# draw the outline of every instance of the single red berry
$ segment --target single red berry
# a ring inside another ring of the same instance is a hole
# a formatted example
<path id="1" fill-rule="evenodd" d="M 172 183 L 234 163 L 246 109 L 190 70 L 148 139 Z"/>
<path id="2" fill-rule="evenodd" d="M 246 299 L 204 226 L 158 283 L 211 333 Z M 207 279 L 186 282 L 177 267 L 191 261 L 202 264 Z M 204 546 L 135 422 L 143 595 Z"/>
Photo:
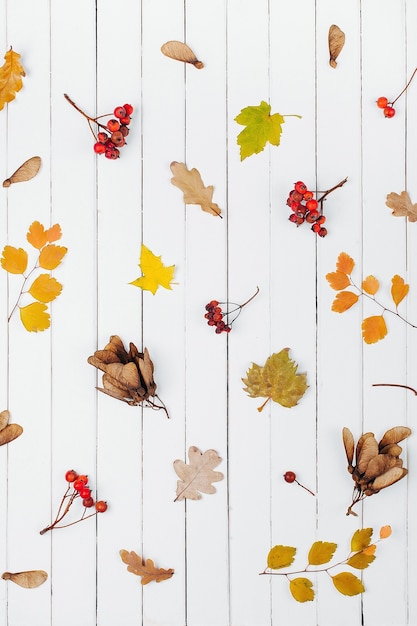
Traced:
<path id="1" fill-rule="evenodd" d="M 80 480 L 86 485 L 88 482 L 88 475 L 79 475 L 78 478 Z"/>
<path id="2" fill-rule="evenodd" d="M 311 228 L 314 232 L 318 233 L 321 227 L 316 221 L 312 226 Z"/>
<path id="3" fill-rule="evenodd" d="M 318 204 L 317 200 L 313 199 L 311 199 L 306 202 L 306 206 L 309 211 L 317 210 Z"/>
<path id="4" fill-rule="evenodd" d="M 311 210 L 306 216 L 306 222 L 311 223 L 311 224 L 315 222 L 320 217 L 320 213 L 318 211 L 314 210 Z"/>
<path id="5" fill-rule="evenodd" d="M 215 322 L 212 318 L 208 320 L 208 325 L 213 326 L 217 323 Z"/>
<path id="6" fill-rule="evenodd" d="M 317 220 L 317 223 L 321 225 L 326 221 L 326 217 L 324 215 L 320 215 Z"/>
<path id="7" fill-rule="evenodd" d="M 304 217 L 300 216 L 296 216 L 297 218 L 297 226 L 302 225 L 300 224 L 304 223 L 305 219 Z"/>
<path id="8" fill-rule="evenodd" d="M 291 200 L 290 206 L 291 210 L 296 211 L 300 205 L 300 202 L 298 201 Z"/>
<path id="9" fill-rule="evenodd" d="M 306 216 L 307 210 L 306 206 L 301 204 L 300 204 L 298 208 L 296 209 L 295 214 L 297 217 L 301 217 L 303 218 Z"/>
<path id="10" fill-rule="evenodd" d="M 292 213 L 289 217 L 288 219 L 293 223 L 296 223 L 296 225 L 298 221 L 298 217 L 294 214 L 296 213 Z"/>
<path id="11" fill-rule="evenodd" d="M 95 153 L 97 154 L 101 154 L 105 153 L 106 149 L 106 148 L 105 144 L 100 142 L 96 142 L 93 147 Z"/>
<path id="12" fill-rule="evenodd" d="M 293 201 L 300 202 L 303 200 L 303 194 L 302 194 L 298 192 L 295 189 L 291 191 L 289 195 Z"/>
<path id="13" fill-rule="evenodd" d="M 65 475 L 65 479 L 70 483 L 74 482 L 78 477 L 78 473 L 73 470 L 68 470 Z"/>
<path id="14" fill-rule="evenodd" d="M 130 125 L 131 119 L 129 115 L 123 116 L 125 117 L 120 118 L 120 123 L 126 126 Z"/>
<path id="15" fill-rule="evenodd" d="M 388 99 L 385 97 L 379 97 L 376 102 L 378 107 L 382 109 L 384 109 L 388 104 Z"/>
<path id="16" fill-rule="evenodd" d="M 225 326 L 223 329 L 224 332 L 229 333 L 232 329 L 232 327 L 230 326 Z"/>
<path id="17" fill-rule="evenodd" d="M 219 303 L 217 300 L 213 300 L 211 301 L 210 301 L 209 305 L 213 307 L 217 307 Z"/>
<path id="18" fill-rule="evenodd" d="M 77 478 L 73 483 L 73 486 L 74 490 L 79 492 L 85 487 L 85 483 Z"/>
<path id="19" fill-rule="evenodd" d="M 124 104 L 123 107 L 126 111 L 126 114 L 130 116 L 133 112 L 134 108 L 133 107 L 131 104 Z"/>
<path id="20" fill-rule="evenodd" d="M 216 323 L 217 328 L 223 329 L 226 325 L 224 321 L 222 320 L 217 320 L 217 325 Z"/>
<path id="21" fill-rule="evenodd" d="M 119 158 L 120 154 L 119 150 L 116 148 L 109 148 L 111 149 L 106 149 L 105 156 L 107 158 L 113 160 L 117 160 L 115 159 Z"/>
<path id="22" fill-rule="evenodd" d="M 106 511 L 108 507 L 107 503 L 104 501 L 97 501 L 95 505 L 96 510 L 101 513 Z"/>
<path id="23" fill-rule="evenodd" d="M 103 143 L 107 141 L 108 139 L 108 134 L 105 132 L 99 132 L 97 136 L 98 141 Z"/>
<path id="24" fill-rule="evenodd" d="M 328 232 L 326 228 L 325 227 L 321 227 L 317 234 L 321 237 L 325 237 L 326 236 Z"/>
<path id="25" fill-rule="evenodd" d="M 94 504 L 94 500 L 91 496 L 87 498 L 84 498 L 82 503 L 84 507 L 89 508 L 93 506 Z"/>
<path id="26" fill-rule="evenodd" d="M 122 134 L 119 129 L 118 131 L 113 132 L 111 136 L 111 140 L 114 145 L 118 147 L 122 147 L 125 143 L 125 140 L 123 134 Z"/>
<path id="27" fill-rule="evenodd" d="M 114 119 L 110 119 L 107 123 L 107 128 L 112 132 L 118 131 L 120 127 L 120 123 L 118 120 Z"/>
<path id="28" fill-rule="evenodd" d="M 297 181 L 294 185 L 295 190 L 301 194 L 303 194 L 308 191 L 308 189 L 304 182 L 300 181 Z"/>
<path id="29" fill-rule="evenodd" d="M 114 109 L 114 116 L 117 118 L 122 118 L 126 116 L 127 114 L 127 112 L 125 108 L 121 106 L 119 106 Z"/>
<path id="30" fill-rule="evenodd" d="M 396 112 L 394 108 L 390 106 L 388 106 L 384 108 L 384 116 L 387 118 L 392 118 L 395 114 Z"/>
<path id="31" fill-rule="evenodd" d="M 79 492 L 81 498 L 86 499 L 90 497 L 91 495 L 91 489 L 86 486 L 84 486 Z"/>
<path id="32" fill-rule="evenodd" d="M 121 124 L 123 125 L 120 126 L 119 133 L 120 131 L 125 138 L 129 133 L 129 128 L 125 125 Z"/>
<path id="33" fill-rule="evenodd" d="M 312 191 L 306 191 L 303 195 L 303 199 L 306 201 L 312 199 L 314 195 Z"/>
<path id="34" fill-rule="evenodd" d="M 216 322 L 221 321 L 222 319 L 222 314 L 218 313 L 216 313 L 214 314 L 212 319 Z"/>
<path id="35" fill-rule="evenodd" d="M 296 474 L 292 471 L 287 471 L 283 476 L 285 481 L 289 483 L 293 483 L 296 479 Z"/>

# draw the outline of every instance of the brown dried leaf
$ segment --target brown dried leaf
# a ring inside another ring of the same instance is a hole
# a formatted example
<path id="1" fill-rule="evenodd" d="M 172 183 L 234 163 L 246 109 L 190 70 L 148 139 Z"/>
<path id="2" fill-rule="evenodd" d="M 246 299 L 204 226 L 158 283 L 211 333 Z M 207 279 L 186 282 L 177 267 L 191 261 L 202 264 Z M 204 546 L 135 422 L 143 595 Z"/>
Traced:
<path id="1" fill-rule="evenodd" d="M 174 467 L 175 471 L 181 480 L 177 481 L 177 488 L 175 502 L 186 498 L 194 500 L 202 499 L 201 492 L 209 494 L 215 493 L 217 489 L 210 483 L 222 480 L 224 476 L 221 472 L 212 470 L 222 461 L 215 450 L 208 450 L 203 453 L 195 446 L 191 446 L 188 451 L 189 465 L 178 459 L 174 461 Z"/>
<path id="2" fill-rule="evenodd" d="M 407 427 L 402 426 L 398 426 L 390 429 L 386 431 L 379 443 L 379 450 L 381 451 L 382 448 L 390 444 L 397 444 L 411 435 L 411 429 Z"/>
<path id="3" fill-rule="evenodd" d="M 378 455 L 378 443 L 373 435 L 365 439 L 361 448 L 359 455 L 357 454 L 358 459 L 356 468 L 361 475 L 367 470 L 368 465 L 372 458 Z"/>
<path id="4" fill-rule="evenodd" d="M 152 559 L 147 559 L 145 561 L 133 551 L 129 552 L 124 549 L 120 550 L 120 555 L 124 563 L 128 565 L 127 570 L 132 573 L 141 577 L 141 584 L 145 585 L 153 581 L 160 582 L 171 578 L 174 573 L 173 569 L 166 570 L 161 568 L 156 568 Z"/>
<path id="5" fill-rule="evenodd" d="M 407 469 L 401 467 L 395 466 L 390 469 L 386 472 L 375 479 L 372 484 L 372 491 L 376 492 L 393 484 L 403 478 L 408 473 Z"/>
<path id="6" fill-rule="evenodd" d="M 344 427 L 342 433 L 344 446 L 346 455 L 348 462 L 348 470 L 351 474 L 353 471 L 353 465 L 352 465 L 354 453 L 354 439 L 353 435 L 350 430 L 346 427 Z"/>
<path id="7" fill-rule="evenodd" d="M 356 446 L 356 464 L 358 463 L 359 455 L 360 457 L 362 447 L 365 441 L 368 437 L 374 437 L 374 433 L 371 432 L 367 432 L 362 435 L 359 439 Z"/>
<path id="8" fill-rule="evenodd" d="M 388 194 L 386 200 L 386 204 L 389 208 L 393 209 L 392 215 L 397 216 L 407 216 L 410 222 L 417 222 L 417 204 L 413 204 L 409 195 L 407 191 L 403 191 L 399 194 L 392 192 Z"/>
<path id="9" fill-rule="evenodd" d="M 25 182 L 35 177 L 40 169 L 41 163 L 41 158 L 38 156 L 34 156 L 27 160 L 8 178 L 3 182 L 3 187 L 8 187 L 14 183 Z"/>
<path id="10" fill-rule="evenodd" d="M 361 478 L 360 483 L 366 484 L 374 479 L 378 476 L 382 475 L 396 465 L 397 458 L 386 454 L 378 454 L 369 461 L 367 466 L 365 474 Z"/>
<path id="11" fill-rule="evenodd" d="M 328 38 L 329 52 L 330 56 L 329 63 L 332 68 L 336 68 L 337 66 L 336 60 L 340 53 L 343 48 L 345 41 L 345 33 L 336 25 L 331 25 L 329 29 Z"/>
<path id="12" fill-rule="evenodd" d="M 189 46 L 182 42 L 173 40 L 174 41 L 169 41 L 162 45 L 161 50 L 164 55 L 175 60 L 181 61 L 187 63 L 194 65 L 197 69 L 201 69 L 205 66 L 202 62 L 197 59 L 194 53 Z"/>
<path id="13" fill-rule="evenodd" d="M 202 210 L 216 216 L 220 216 L 221 210 L 218 205 L 212 202 L 212 198 L 214 190 L 213 186 L 205 187 L 200 174 L 197 169 L 188 170 L 185 164 L 173 161 L 170 166 L 173 176 L 171 183 L 181 189 L 184 195 L 184 204 L 191 204 L 200 205 Z"/>
<path id="14" fill-rule="evenodd" d="M 10 417 L 10 412 L 7 410 L 5 410 L 0 413 L 0 431 L 4 429 L 7 425 L 9 421 Z"/>
<path id="15" fill-rule="evenodd" d="M 392 456 L 399 457 L 402 451 L 402 448 L 398 445 L 394 443 L 395 444 L 388 444 L 382 447 L 379 444 L 379 449 L 381 454 L 388 454 Z"/>
<path id="16" fill-rule="evenodd" d="M 47 580 L 48 576 L 47 572 L 40 570 L 29 570 L 31 571 L 17 572 L 19 573 L 4 572 L 2 575 L 2 579 L 6 580 L 10 580 L 15 583 L 22 587 L 27 588 L 35 588 L 41 585 Z"/>
<path id="17" fill-rule="evenodd" d="M 23 428 L 18 424 L 9 424 L 3 428 L 0 432 L 0 446 L 7 444 L 20 436 L 23 432 Z"/>

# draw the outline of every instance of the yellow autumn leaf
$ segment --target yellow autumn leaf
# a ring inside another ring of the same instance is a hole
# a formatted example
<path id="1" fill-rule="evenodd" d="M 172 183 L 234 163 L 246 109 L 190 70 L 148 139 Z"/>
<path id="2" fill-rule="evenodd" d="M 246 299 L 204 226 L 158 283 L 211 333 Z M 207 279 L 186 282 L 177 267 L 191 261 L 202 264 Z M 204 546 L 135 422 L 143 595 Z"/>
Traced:
<path id="1" fill-rule="evenodd" d="M 160 286 L 170 290 L 176 265 L 168 266 L 162 265 L 161 256 L 156 256 L 142 243 L 140 262 L 139 267 L 140 266 L 143 275 L 130 283 L 129 284 L 136 286 L 142 289 L 151 291 L 154 295 Z"/>
<path id="2" fill-rule="evenodd" d="M 290 580 L 290 591 L 295 600 L 302 603 L 302 602 L 311 601 L 313 600 L 315 595 L 312 582 L 308 579 L 304 577 L 300 577 Z"/>
<path id="3" fill-rule="evenodd" d="M 58 246 L 54 244 L 49 244 L 42 248 L 39 257 L 39 266 L 44 269 L 52 270 L 59 266 L 63 258 L 67 252 L 67 248 L 62 246 Z"/>
<path id="4" fill-rule="evenodd" d="M 347 253 L 343 252 L 339 254 L 336 266 L 337 271 L 339 271 L 349 275 L 352 273 L 354 266 L 354 261 Z"/>
<path id="5" fill-rule="evenodd" d="M 337 294 L 335 299 L 332 304 L 331 310 L 338 313 L 343 313 L 355 304 L 358 300 L 359 296 L 351 291 L 342 291 Z"/>
<path id="6" fill-rule="evenodd" d="M 48 274 L 40 274 L 34 281 L 28 291 L 35 299 L 41 302 L 45 303 L 53 301 L 57 296 L 59 296 L 62 290 L 62 284 Z"/>
<path id="7" fill-rule="evenodd" d="M 38 221 L 34 221 L 30 226 L 27 233 L 26 237 L 28 242 L 35 248 L 39 250 L 46 245 L 48 241 L 47 234 L 43 225 Z"/>
<path id="8" fill-rule="evenodd" d="M 371 295 L 375 295 L 377 292 L 379 288 L 379 282 L 373 275 L 369 275 L 362 283 L 362 288 L 367 294 Z"/>
<path id="9" fill-rule="evenodd" d="M 364 319 L 362 323 L 362 334 L 364 341 L 368 344 L 375 343 L 385 337 L 388 331 L 385 321 L 382 315 L 377 316 L 372 316 Z"/>
<path id="10" fill-rule="evenodd" d="M 364 592 L 365 588 L 360 580 L 350 572 L 343 572 L 331 577 L 334 585 L 338 591 L 344 595 L 350 596 L 354 596 Z"/>
<path id="11" fill-rule="evenodd" d="M 329 283 L 331 288 L 335 290 L 341 290 L 345 288 L 350 285 L 350 279 L 346 273 L 339 271 L 327 273 L 326 278 Z"/>
<path id="12" fill-rule="evenodd" d="M 391 294 L 393 300 L 397 308 L 400 303 L 407 295 L 409 291 L 409 285 L 405 283 L 403 278 L 398 275 L 394 275 L 392 279 Z"/>
<path id="13" fill-rule="evenodd" d="M 35 302 L 20 308 L 20 318 L 25 328 L 30 332 L 34 332 L 43 331 L 50 327 L 50 316 L 47 312 L 47 305 L 40 302 Z"/>
<path id="14" fill-rule="evenodd" d="M 370 545 L 362 551 L 363 554 L 368 555 L 374 555 L 377 547 L 376 544 L 372 544 Z"/>
<path id="15" fill-rule="evenodd" d="M 337 547 L 337 543 L 317 541 L 312 544 L 308 556 L 308 561 L 309 565 L 321 565 L 329 562 L 332 558 L 335 551 Z"/>
<path id="16" fill-rule="evenodd" d="M 361 551 L 369 546 L 373 532 L 373 528 L 362 528 L 364 529 L 359 529 L 355 531 L 351 539 L 351 552 L 357 552 Z"/>
<path id="17" fill-rule="evenodd" d="M 361 570 L 366 568 L 374 561 L 376 557 L 372 554 L 368 554 L 364 551 L 355 554 L 348 559 L 347 564 L 352 567 L 356 569 L 360 569 Z"/>
<path id="18" fill-rule="evenodd" d="M 290 546 L 276 545 L 270 551 L 267 558 L 268 567 L 272 569 L 279 569 L 284 568 L 289 566 L 293 563 L 296 552 L 296 548 Z"/>
<path id="19" fill-rule="evenodd" d="M 388 538 L 392 533 L 392 529 L 390 525 L 386 525 L 386 526 L 381 527 L 380 532 L 380 538 L 383 539 Z"/>
<path id="20" fill-rule="evenodd" d="M 15 52 L 10 48 L 4 56 L 5 62 L 0 69 L 0 110 L 3 110 L 5 104 L 11 102 L 15 97 L 17 92 L 21 89 L 23 85 L 21 77 L 26 75 L 24 69 L 19 60 L 21 55 Z"/>
<path id="21" fill-rule="evenodd" d="M 62 237 L 62 233 L 61 228 L 59 224 L 55 224 L 46 231 L 46 234 L 48 242 L 51 243 L 58 240 Z"/>
<path id="22" fill-rule="evenodd" d="M 2 253 L 2 257 L 0 260 L 1 265 L 3 269 L 12 274 L 23 274 L 27 267 L 28 260 L 28 256 L 25 250 L 21 248 L 16 248 L 12 246 L 5 246 Z"/>

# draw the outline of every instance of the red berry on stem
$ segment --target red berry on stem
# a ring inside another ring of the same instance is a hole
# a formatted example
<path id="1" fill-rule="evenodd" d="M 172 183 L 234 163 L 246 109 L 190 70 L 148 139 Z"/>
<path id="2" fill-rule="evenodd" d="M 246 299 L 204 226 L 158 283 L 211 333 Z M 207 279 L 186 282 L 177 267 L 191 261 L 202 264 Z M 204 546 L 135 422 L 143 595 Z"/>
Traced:
<path id="1" fill-rule="evenodd" d="M 74 481 L 73 486 L 74 490 L 79 492 L 85 487 L 85 483 L 81 480 L 78 478 Z"/>
<path id="2" fill-rule="evenodd" d="M 303 195 L 303 199 L 305 200 L 309 200 L 313 198 L 314 195 L 312 191 L 306 191 Z"/>
<path id="3" fill-rule="evenodd" d="M 120 127 L 120 123 L 118 120 L 114 119 L 110 119 L 107 123 L 107 128 L 112 132 L 118 131 Z"/>
<path id="4" fill-rule="evenodd" d="M 317 211 L 315 210 L 311 210 L 306 216 L 306 221 L 311 224 L 318 220 L 320 216 L 320 213 Z"/>
<path id="5" fill-rule="evenodd" d="M 105 143 L 97 142 L 96 142 L 93 147 L 95 153 L 97 154 L 101 154 L 105 153 L 106 149 L 106 146 L 103 144 Z"/>
<path id="6" fill-rule="evenodd" d="M 306 208 L 310 211 L 316 210 L 318 206 L 318 204 L 317 200 L 313 199 L 309 199 L 306 203 Z"/>
<path id="7" fill-rule="evenodd" d="M 75 481 L 78 477 L 78 473 L 73 470 L 70 470 L 66 472 L 65 477 L 66 480 L 71 483 Z"/>
<path id="8" fill-rule="evenodd" d="M 126 111 L 126 114 L 130 116 L 133 112 L 134 108 L 133 107 L 131 104 L 124 104 L 123 107 Z"/>
<path id="9" fill-rule="evenodd" d="M 94 500 L 91 496 L 87 498 L 84 498 L 82 503 L 84 507 L 89 508 L 93 506 L 94 504 Z"/>
<path id="10" fill-rule="evenodd" d="M 103 143 L 107 141 L 108 137 L 107 133 L 102 131 L 98 133 L 97 137 L 99 142 L 103 142 Z"/>
<path id="11" fill-rule="evenodd" d="M 128 125 L 130 124 L 131 120 L 130 116 L 129 115 L 123 116 L 125 117 L 120 118 L 120 123 L 127 126 Z"/>
<path id="12" fill-rule="evenodd" d="M 321 237 L 325 237 L 326 236 L 328 232 L 326 228 L 325 227 L 321 227 L 318 232 L 317 234 Z"/>
<path id="13" fill-rule="evenodd" d="M 125 108 L 121 106 L 119 106 L 114 109 L 114 116 L 117 118 L 122 118 L 126 116 L 127 114 L 127 112 Z"/>
<path id="14" fill-rule="evenodd" d="M 95 505 L 96 510 L 101 513 L 106 511 L 108 507 L 107 503 L 104 501 L 97 501 Z"/>
<path id="15" fill-rule="evenodd" d="M 292 471 L 287 471 L 283 476 L 285 481 L 289 483 L 290 483 L 294 482 L 296 478 L 296 474 Z"/>
<path id="16" fill-rule="evenodd" d="M 91 489 L 86 486 L 84 486 L 79 492 L 81 498 L 86 499 L 90 497 L 91 495 Z"/>
<path id="17" fill-rule="evenodd" d="M 395 111 L 396 112 L 394 108 L 390 106 L 388 106 L 384 108 L 384 116 L 387 118 L 391 118 L 395 115 Z"/>
<path id="18" fill-rule="evenodd" d="M 88 475 L 79 475 L 78 478 L 80 480 L 85 484 L 89 483 L 88 482 Z"/>
<path id="19" fill-rule="evenodd" d="M 303 194 L 308 191 L 307 187 L 304 182 L 300 181 L 297 181 L 294 185 L 295 190 L 301 194 Z"/>
<path id="20" fill-rule="evenodd" d="M 388 104 L 388 99 L 385 97 L 379 97 L 376 102 L 378 107 L 382 109 L 384 109 Z"/>

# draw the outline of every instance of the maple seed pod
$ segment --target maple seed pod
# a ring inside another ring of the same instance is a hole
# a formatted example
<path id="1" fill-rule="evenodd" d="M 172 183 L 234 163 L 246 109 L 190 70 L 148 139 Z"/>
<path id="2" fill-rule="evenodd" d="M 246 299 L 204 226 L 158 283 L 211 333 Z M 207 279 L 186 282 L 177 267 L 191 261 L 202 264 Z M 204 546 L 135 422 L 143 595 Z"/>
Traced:
<path id="1" fill-rule="evenodd" d="M 161 48 L 161 52 L 166 56 L 176 60 L 191 64 L 198 69 L 204 68 L 204 64 L 198 60 L 193 51 L 185 43 L 177 41 L 169 41 L 164 44 Z"/>

